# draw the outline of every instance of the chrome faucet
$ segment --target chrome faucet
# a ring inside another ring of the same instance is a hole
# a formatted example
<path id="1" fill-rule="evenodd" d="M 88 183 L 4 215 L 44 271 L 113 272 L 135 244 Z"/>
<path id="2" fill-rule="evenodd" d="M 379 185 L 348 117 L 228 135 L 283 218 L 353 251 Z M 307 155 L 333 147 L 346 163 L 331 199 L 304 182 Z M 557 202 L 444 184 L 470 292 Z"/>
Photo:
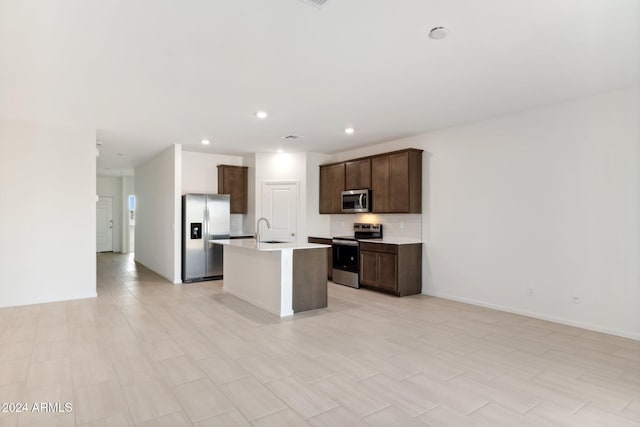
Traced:
<path id="1" fill-rule="evenodd" d="M 270 229 L 270 224 L 268 220 L 266 218 L 262 217 L 257 220 L 256 229 L 256 244 L 260 243 L 261 242 L 260 235 L 260 222 L 263 221 L 266 223 L 268 229 Z"/>

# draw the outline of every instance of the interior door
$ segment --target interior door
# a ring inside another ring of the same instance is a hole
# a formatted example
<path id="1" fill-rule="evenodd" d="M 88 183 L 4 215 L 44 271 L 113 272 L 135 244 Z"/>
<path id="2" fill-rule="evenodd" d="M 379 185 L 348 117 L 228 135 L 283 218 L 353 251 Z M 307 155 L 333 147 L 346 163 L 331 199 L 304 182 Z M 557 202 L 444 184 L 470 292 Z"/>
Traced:
<path id="1" fill-rule="evenodd" d="M 97 252 L 113 252 L 113 201 L 111 197 L 99 197 L 96 207 L 96 248 Z"/>
<path id="2" fill-rule="evenodd" d="M 298 182 L 265 182 L 263 185 L 263 195 L 262 216 L 269 220 L 271 227 L 269 230 L 264 224 L 260 224 L 262 240 L 276 240 L 290 242 L 296 241 L 297 237 L 297 216 L 298 194 Z"/>

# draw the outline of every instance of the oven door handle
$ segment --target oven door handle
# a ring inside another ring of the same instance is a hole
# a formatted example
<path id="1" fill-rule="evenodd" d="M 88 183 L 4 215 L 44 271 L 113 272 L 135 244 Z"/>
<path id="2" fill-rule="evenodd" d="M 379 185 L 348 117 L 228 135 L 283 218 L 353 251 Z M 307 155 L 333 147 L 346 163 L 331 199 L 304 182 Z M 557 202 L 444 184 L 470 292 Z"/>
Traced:
<path id="1" fill-rule="evenodd" d="M 354 246 L 358 246 L 358 242 L 357 241 L 345 240 L 341 240 L 336 239 L 332 240 L 332 245 Z"/>

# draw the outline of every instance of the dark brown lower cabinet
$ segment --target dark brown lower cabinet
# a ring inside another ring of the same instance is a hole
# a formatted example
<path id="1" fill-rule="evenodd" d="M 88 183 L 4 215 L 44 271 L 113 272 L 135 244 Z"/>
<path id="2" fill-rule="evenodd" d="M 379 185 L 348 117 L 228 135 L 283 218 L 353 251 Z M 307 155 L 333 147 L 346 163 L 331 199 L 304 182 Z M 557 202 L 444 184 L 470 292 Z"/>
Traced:
<path id="1" fill-rule="evenodd" d="M 398 296 L 412 295 L 421 293 L 422 283 L 422 243 L 412 244 L 395 245 L 391 244 L 361 242 L 360 247 L 360 282 L 361 286 L 392 293 Z"/>
<path id="2" fill-rule="evenodd" d="M 321 248 L 315 249 L 302 249 L 293 251 L 293 275 L 292 298 L 292 308 L 294 313 L 327 307 L 327 281 L 324 276 L 324 267 L 323 265 L 326 261 L 327 253 Z"/>
<path id="3" fill-rule="evenodd" d="M 333 269 L 332 264 L 332 249 L 330 246 L 327 250 L 327 274 L 328 280 L 332 280 L 332 273 Z M 308 237 L 308 243 L 324 244 L 331 245 L 333 240 L 327 238 Z"/>

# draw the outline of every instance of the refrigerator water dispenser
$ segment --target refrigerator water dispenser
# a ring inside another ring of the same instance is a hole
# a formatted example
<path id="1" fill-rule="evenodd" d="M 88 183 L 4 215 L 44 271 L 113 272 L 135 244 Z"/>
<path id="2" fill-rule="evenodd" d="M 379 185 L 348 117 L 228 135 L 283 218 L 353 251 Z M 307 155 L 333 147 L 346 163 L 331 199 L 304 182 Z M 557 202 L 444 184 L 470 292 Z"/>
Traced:
<path id="1" fill-rule="evenodd" d="M 202 223 L 191 223 L 190 226 L 191 226 L 191 230 L 190 237 L 192 240 L 197 239 L 201 239 L 202 237 Z"/>

